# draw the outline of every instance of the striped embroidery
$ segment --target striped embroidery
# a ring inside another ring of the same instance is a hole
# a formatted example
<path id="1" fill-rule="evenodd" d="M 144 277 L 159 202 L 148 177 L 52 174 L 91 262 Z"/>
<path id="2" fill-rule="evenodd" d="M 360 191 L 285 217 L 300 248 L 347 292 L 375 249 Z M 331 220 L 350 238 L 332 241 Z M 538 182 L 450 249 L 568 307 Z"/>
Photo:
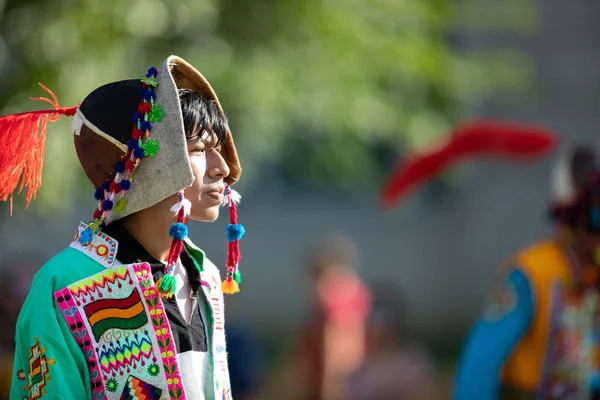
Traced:
<path id="1" fill-rule="evenodd" d="M 148 321 L 139 291 L 135 287 L 127 298 L 121 299 L 108 299 L 96 301 L 85 306 L 84 310 L 96 340 L 100 340 L 103 333 L 112 328 L 128 329 L 130 330 L 140 328 L 145 325 Z"/>
<path id="2" fill-rule="evenodd" d="M 168 322 L 164 316 L 164 307 L 158 295 L 147 263 L 114 267 L 74 283 L 54 294 L 56 301 L 68 326 L 86 358 L 88 364 L 92 398 L 108 400 L 139 399 L 185 400 L 186 396 L 181 381 L 173 339 Z"/>

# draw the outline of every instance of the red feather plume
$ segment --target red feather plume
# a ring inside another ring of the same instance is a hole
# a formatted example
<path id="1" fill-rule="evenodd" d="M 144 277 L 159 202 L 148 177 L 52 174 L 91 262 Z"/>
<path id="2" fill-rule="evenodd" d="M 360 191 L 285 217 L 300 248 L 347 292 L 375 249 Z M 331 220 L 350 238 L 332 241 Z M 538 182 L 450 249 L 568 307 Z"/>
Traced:
<path id="1" fill-rule="evenodd" d="M 441 145 L 426 151 L 409 155 L 385 181 L 381 194 L 381 204 L 383 208 L 391 208 L 420 185 L 438 175 L 445 170 L 461 162 L 479 157 L 495 157 L 518 161 L 531 161 L 549 154 L 555 147 L 557 140 L 557 135 L 542 126 L 519 124 L 490 120 L 476 120 L 458 127 Z"/>
<path id="2" fill-rule="evenodd" d="M 50 110 L 42 110 L 9 115 L 0 117 L 0 201 L 10 200 L 10 212 L 12 216 L 12 197 L 18 185 L 18 194 L 27 185 L 26 200 L 26 208 L 35 196 L 37 190 L 41 185 L 46 133 L 48 123 L 57 121 L 60 115 L 74 116 L 78 106 L 66 108 L 60 108 L 57 98 L 47 87 L 40 83 L 41 87 L 51 96 L 52 100 L 43 97 L 30 99 L 44 101 L 52 105 L 56 109 Z"/>

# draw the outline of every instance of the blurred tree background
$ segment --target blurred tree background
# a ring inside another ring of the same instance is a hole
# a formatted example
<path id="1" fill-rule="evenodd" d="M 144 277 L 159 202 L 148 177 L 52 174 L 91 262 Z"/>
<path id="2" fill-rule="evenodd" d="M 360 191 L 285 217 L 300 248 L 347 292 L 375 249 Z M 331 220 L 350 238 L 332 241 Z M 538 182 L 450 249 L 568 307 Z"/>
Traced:
<path id="1" fill-rule="evenodd" d="M 171 53 L 179 55 L 193 64 L 211 81 L 227 112 L 245 167 L 244 185 L 251 184 L 264 166 L 277 166 L 284 181 L 343 188 L 377 184 L 401 150 L 423 145 L 446 132 L 453 122 L 465 116 L 491 92 L 505 90 L 513 94 L 528 87 L 533 73 L 526 57 L 505 49 L 485 53 L 460 51 L 460 30 L 467 29 L 532 30 L 531 20 L 535 18 L 535 2 L 528 0 L 510 0 L 506 16 L 486 14 L 485 7 L 473 7 L 473 1 L 415 0 L 130 0 L 0 0 L 0 111 L 4 114 L 43 107 L 28 100 L 29 96 L 43 95 L 36 82 L 42 82 L 54 91 L 64 106 L 75 105 L 96 87 L 107 82 L 141 76 L 148 66 L 158 64 Z M 66 118 L 49 128 L 44 179 L 36 210 L 66 210 L 72 200 L 63 194 L 86 182 L 74 154 L 69 129 L 70 122 Z"/>

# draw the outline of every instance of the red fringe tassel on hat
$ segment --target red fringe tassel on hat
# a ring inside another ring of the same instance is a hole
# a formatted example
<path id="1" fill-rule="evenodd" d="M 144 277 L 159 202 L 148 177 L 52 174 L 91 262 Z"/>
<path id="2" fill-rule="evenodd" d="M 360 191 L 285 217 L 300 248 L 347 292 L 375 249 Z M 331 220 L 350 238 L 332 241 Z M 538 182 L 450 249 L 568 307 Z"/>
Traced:
<path id="1" fill-rule="evenodd" d="M 43 97 L 30 99 L 44 101 L 52 105 L 56 109 L 27 112 L 0 117 L 0 201 L 7 201 L 10 197 L 10 212 L 12 216 L 12 196 L 19 185 L 18 194 L 26 185 L 26 209 L 35 196 L 37 190 L 41 185 L 46 133 L 48 123 L 57 121 L 60 115 L 73 116 L 78 106 L 66 108 L 61 108 L 55 95 L 47 87 L 40 83 L 41 87 L 51 96 L 52 100 Z"/>

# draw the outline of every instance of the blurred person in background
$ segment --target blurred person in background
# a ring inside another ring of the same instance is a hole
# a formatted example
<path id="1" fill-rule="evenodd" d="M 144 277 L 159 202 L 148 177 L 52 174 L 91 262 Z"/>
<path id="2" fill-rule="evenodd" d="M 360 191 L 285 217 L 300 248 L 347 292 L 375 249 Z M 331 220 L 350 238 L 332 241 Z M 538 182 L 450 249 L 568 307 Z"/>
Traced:
<path id="1" fill-rule="evenodd" d="M 355 373 L 364 361 L 366 350 L 366 325 L 371 305 L 370 291 L 357 274 L 357 252 L 355 244 L 343 235 L 330 235 L 321 239 L 308 253 L 307 263 L 310 279 L 312 300 L 311 315 L 301 337 L 295 360 L 300 363 L 297 378 L 303 393 L 301 399 L 312 400 L 344 400 L 349 398 L 345 388 L 348 377 Z"/>
<path id="2" fill-rule="evenodd" d="M 556 233 L 553 238 L 541 240 L 508 258 L 499 270 L 483 314 L 473 327 L 465 343 L 455 379 L 454 400 L 533 399 L 597 399 L 600 392 L 600 379 L 598 299 L 600 256 L 600 174 L 595 153 L 590 146 L 579 145 L 560 157 L 552 177 L 553 202 L 551 215 L 556 226 Z"/>
<path id="3" fill-rule="evenodd" d="M 27 201 L 31 200 L 40 184 L 46 126 L 63 115 L 73 117 L 72 131 L 78 157 L 85 173 L 96 188 L 95 197 L 98 202 L 91 222 L 82 222 L 69 246 L 46 263 L 35 276 L 18 318 L 11 399 L 69 399 L 232 399 L 225 336 L 223 294 L 239 291 L 239 240 L 245 231 L 237 222 L 236 204 L 240 196 L 229 187 L 240 178 L 241 169 L 226 117 L 210 84 L 195 68 L 177 56 L 169 56 L 159 69 L 150 67 L 136 79 L 113 82 L 95 89 L 78 106 L 62 108 L 53 93 L 45 88 L 53 99 L 43 99 L 55 108 L 0 117 L 0 200 L 10 199 L 19 182 L 27 187 Z M 212 222 L 216 220 L 222 205 L 229 205 L 227 276 L 222 282 L 218 268 L 188 238 L 187 221 Z"/>
<path id="4" fill-rule="evenodd" d="M 30 255 L 24 255 L 21 257 L 14 257 L 12 261 L 8 260 L 4 260 L 0 266 L 0 291 L 3 295 L 3 300 L 0 304 L 0 319 L 4 325 L 0 332 L 0 399 L 9 399 L 10 386 L 13 376 L 14 346 L 15 330 L 18 314 L 30 288 L 30 284 L 34 274 L 39 267 L 41 257 L 33 257 Z"/>
<path id="5" fill-rule="evenodd" d="M 390 283 L 373 284 L 374 302 L 367 329 L 367 355 L 361 367 L 348 381 L 348 400 L 439 400 L 436 391 L 436 373 L 434 363 L 426 349 L 418 343 L 410 341 L 407 337 L 406 314 L 406 309 L 399 293 L 399 289 Z"/>

